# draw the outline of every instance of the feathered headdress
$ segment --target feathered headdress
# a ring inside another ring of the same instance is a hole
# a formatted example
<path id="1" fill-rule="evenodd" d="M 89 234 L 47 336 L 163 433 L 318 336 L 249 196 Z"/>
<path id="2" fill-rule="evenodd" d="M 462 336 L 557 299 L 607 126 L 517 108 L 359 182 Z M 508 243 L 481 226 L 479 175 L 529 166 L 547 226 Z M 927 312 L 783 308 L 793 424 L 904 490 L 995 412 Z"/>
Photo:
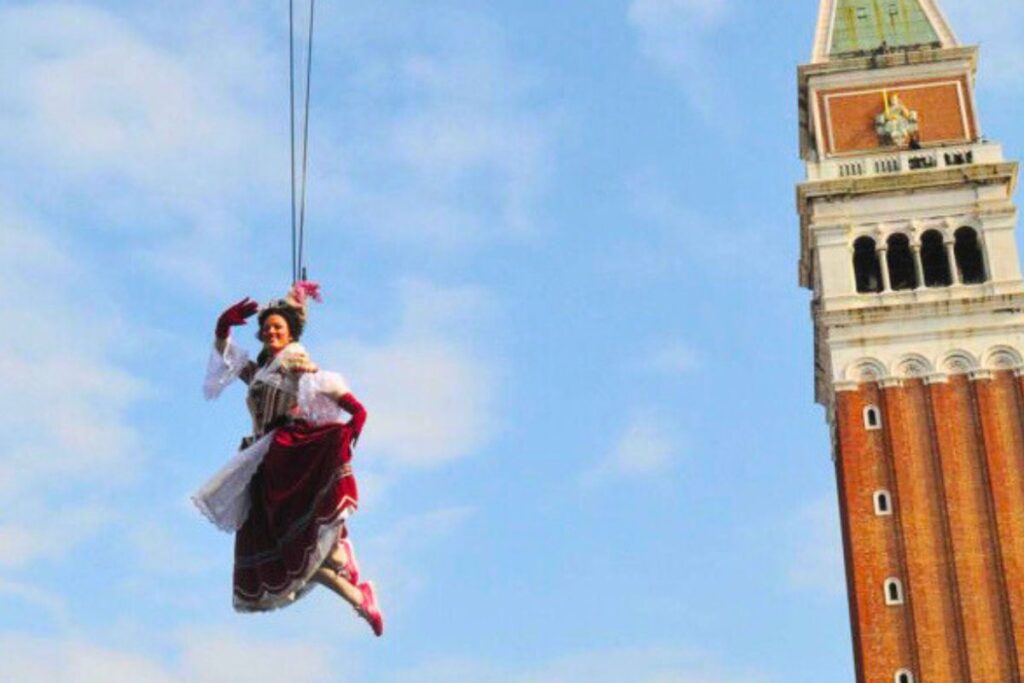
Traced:
<path id="1" fill-rule="evenodd" d="M 310 299 L 319 303 L 322 302 L 322 298 L 319 284 L 311 281 L 300 281 L 295 283 L 285 297 L 268 302 L 260 311 L 259 318 L 261 324 L 270 315 L 276 312 L 287 311 L 295 315 L 298 329 L 292 329 L 293 337 L 298 338 L 301 334 L 307 318 L 308 303 Z"/>
<path id="2" fill-rule="evenodd" d="M 317 302 L 322 302 L 322 298 L 319 284 L 311 281 L 300 281 L 295 283 L 285 297 L 270 301 L 262 310 L 289 308 L 296 309 L 303 321 L 306 319 L 309 298 Z"/>
<path id="3" fill-rule="evenodd" d="M 307 303 L 310 298 L 318 303 L 322 303 L 322 297 L 319 284 L 311 281 L 300 281 L 295 283 L 284 299 L 287 303 L 301 311 L 301 315 L 304 321 L 308 308 Z"/>

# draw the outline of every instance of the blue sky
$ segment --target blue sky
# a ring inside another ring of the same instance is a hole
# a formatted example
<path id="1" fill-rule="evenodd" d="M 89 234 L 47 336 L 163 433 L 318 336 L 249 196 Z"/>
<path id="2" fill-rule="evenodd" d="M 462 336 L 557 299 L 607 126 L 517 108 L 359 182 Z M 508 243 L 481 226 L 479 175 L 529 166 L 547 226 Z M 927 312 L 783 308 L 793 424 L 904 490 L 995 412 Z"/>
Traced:
<path id="1" fill-rule="evenodd" d="M 0 458 L 0 681 L 206 681 L 567 683 L 629 680 L 644 683 L 804 682 L 853 680 L 828 436 L 821 409 L 813 404 L 808 293 L 796 287 L 797 235 L 793 185 L 803 177 L 797 151 L 795 69 L 809 56 L 818 3 L 720 0 L 461 1 L 321 2 L 318 7 L 308 226 L 310 272 L 324 287 L 327 303 L 315 309 L 305 343 L 322 366 L 343 372 L 371 412 L 356 464 L 364 502 L 351 527 L 364 569 L 379 585 L 389 633 L 377 642 L 337 599 L 321 591 L 282 613 L 238 616 L 230 610 L 231 541 L 189 508 L 188 495 L 227 458 L 247 425 L 240 388 L 207 405 L 199 390 L 214 321 L 222 307 L 246 295 L 268 301 L 289 285 L 286 3 L 155 0 L 148 2 L 0 2 L 0 241 L 4 447 Z M 1016 106 L 1024 88 L 1024 7 L 992 0 L 947 0 L 943 5 L 962 41 L 983 44 L 978 96 L 985 132 L 1018 159 L 1024 138 Z"/>

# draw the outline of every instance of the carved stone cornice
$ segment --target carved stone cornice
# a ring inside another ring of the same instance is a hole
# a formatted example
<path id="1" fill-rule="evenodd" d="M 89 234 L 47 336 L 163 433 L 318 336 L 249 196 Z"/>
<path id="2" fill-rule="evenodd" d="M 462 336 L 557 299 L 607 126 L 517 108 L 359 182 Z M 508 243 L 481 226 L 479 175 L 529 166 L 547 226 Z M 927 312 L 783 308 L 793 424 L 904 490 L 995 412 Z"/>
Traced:
<path id="1" fill-rule="evenodd" d="M 832 389 L 835 393 L 858 390 L 862 384 L 875 384 L 883 389 L 903 386 L 907 381 L 918 380 L 928 385 L 945 383 L 955 376 L 966 376 L 972 381 L 990 381 L 998 372 L 1012 372 L 1017 377 L 1024 377 L 1024 353 L 1008 345 L 998 345 L 990 348 L 979 356 L 962 349 L 953 349 L 946 352 L 938 359 L 930 359 L 920 354 L 908 353 L 895 358 L 875 357 L 864 357 L 850 364 L 842 376 L 832 382 Z"/>

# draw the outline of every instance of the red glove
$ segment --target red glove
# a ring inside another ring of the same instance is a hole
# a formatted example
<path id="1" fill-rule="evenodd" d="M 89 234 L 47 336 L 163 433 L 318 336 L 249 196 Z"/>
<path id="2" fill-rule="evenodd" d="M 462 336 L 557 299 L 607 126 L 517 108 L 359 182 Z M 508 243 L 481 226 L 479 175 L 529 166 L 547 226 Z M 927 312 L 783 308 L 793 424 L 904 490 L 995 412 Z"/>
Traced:
<path id="1" fill-rule="evenodd" d="M 367 412 L 361 403 L 356 399 L 352 393 L 347 393 L 338 400 L 340 407 L 350 414 L 351 418 L 347 425 L 353 431 L 353 446 L 357 442 L 367 418 Z"/>
<path id="2" fill-rule="evenodd" d="M 222 340 L 228 338 L 231 326 L 238 326 L 247 324 L 246 320 L 257 313 L 259 309 L 259 305 L 247 297 L 233 305 L 223 312 L 218 319 L 215 332 L 217 338 Z"/>

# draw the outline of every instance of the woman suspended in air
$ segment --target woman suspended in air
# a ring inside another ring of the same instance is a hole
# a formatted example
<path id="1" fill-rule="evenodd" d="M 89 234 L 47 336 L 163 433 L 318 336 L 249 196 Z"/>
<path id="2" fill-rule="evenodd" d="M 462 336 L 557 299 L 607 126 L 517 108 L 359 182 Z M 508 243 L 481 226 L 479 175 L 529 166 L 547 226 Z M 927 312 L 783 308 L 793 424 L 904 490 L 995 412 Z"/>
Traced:
<path id="1" fill-rule="evenodd" d="M 248 385 L 247 404 L 253 421 L 253 434 L 243 439 L 239 452 L 192 497 L 196 505 L 218 528 L 235 533 L 234 608 L 241 612 L 262 612 L 290 605 L 319 583 L 341 596 L 369 623 L 377 637 L 383 633 L 383 621 L 371 582 L 362 582 L 345 522 L 359 502 L 351 464 L 353 451 L 366 419 L 366 412 L 338 373 L 320 371 L 298 342 L 305 326 L 308 298 L 320 301 L 317 284 L 299 281 L 284 299 L 273 301 L 262 309 L 248 298 L 228 308 L 218 319 L 204 390 L 207 399 L 216 398 L 236 377 Z M 231 339 L 231 327 L 243 325 L 258 312 L 258 338 L 264 345 L 255 362 Z"/>

